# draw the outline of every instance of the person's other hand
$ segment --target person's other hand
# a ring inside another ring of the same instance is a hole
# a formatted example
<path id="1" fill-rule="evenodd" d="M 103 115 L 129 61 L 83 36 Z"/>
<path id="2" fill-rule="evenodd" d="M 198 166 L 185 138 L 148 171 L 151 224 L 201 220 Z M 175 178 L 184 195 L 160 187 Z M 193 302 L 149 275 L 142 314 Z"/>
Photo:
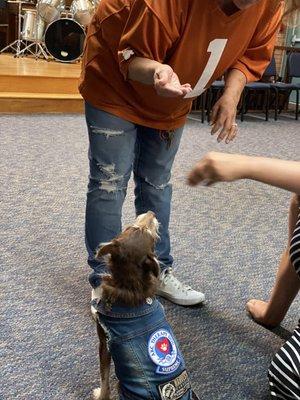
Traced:
<path id="1" fill-rule="evenodd" d="M 158 95 L 165 97 L 183 97 L 192 90 L 191 85 L 189 84 L 183 84 L 182 86 L 177 75 L 170 66 L 165 64 L 161 64 L 155 71 L 154 76 L 154 86 L 156 91 Z"/>
<path id="2" fill-rule="evenodd" d="M 232 96 L 224 94 L 215 104 L 212 111 L 211 122 L 212 127 L 211 132 L 212 135 L 218 133 L 217 141 L 220 142 L 225 139 L 226 144 L 235 139 L 236 135 L 237 137 L 238 130 L 236 122 L 237 102 Z"/>
<path id="3" fill-rule="evenodd" d="M 201 183 L 207 186 L 211 185 L 217 182 L 225 181 L 228 182 L 247 177 L 249 166 L 250 157 L 237 154 L 230 154 L 214 152 L 210 152 L 201 159 L 192 169 L 188 176 L 188 183 L 191 187 Z"/>

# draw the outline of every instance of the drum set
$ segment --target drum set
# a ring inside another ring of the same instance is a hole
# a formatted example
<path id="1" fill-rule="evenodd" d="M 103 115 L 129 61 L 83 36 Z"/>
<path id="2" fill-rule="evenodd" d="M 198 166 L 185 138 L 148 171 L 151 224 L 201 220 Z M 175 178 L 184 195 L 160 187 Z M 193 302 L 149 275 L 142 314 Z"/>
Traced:
<path id="1" fill-rule="evenodd" d="M 40 58 L 53 59 L 60 62 L 73 62 L 79 60 L 82 55 L 87 26 L 90 22 L 93 16 L 95 9 L 98 5 L 100 0 L 73 0 L 70 7 L 66 7 L 65 0 L 39 0 L 34 8 L 29 9 L 21 6 L 24 2 L 21 0 L 13 3 L 18 3 L 18 39 L 14 42 L 2 49 L 1 53 L 9 49 L 15 53 L 15 57 L 21 57 L 29 54 L 34 55 L 36 59 Z"/>

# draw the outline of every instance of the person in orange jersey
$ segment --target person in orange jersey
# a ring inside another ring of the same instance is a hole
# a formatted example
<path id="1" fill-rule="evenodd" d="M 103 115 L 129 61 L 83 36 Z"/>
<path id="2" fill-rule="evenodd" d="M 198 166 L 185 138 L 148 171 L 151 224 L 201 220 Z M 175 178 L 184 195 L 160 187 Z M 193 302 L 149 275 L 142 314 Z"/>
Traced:
<path id="1" fill-rule="evenodd" d="M 212 113 L 212 134 L 217 134 L 217 140 L 229 142 L 235 138 L 238 130 L 235 121 L 237 105 L 245 84 L 259 79 L 270 61 L 282 15 L 283 1 L 275 0 L 102 0 L 99 5 L 88 29 L 80 81 L 80 91 L 86 103 L 86 118 L 89 135 L 89 151 L 90 171 L 86 211 L 86 243 L 89 256 L 88 261 L 93 270 L 90 276 L 93 300 L 100 297 L 98 288 L 105 269 L 103 260 L 95 260 L 95 250 L 100 243 L 109 241 L 121 231 L 122 207 L 131 173 L 133 170 L 135 185 L 135 206 L 137 215 L 152 209 L 160 223 L 160 238 L 156 250 L 161 269 L 160 285 L 157 293 L 178 304 L 193 305 L 204 301 L 204 294 L 180 282 L 172 271 L 173 258 L 170 253 L 169 220 L 172 189 L 170 184 L 171 170 L 179 145 L 187 115 L 191 107 L 192 99 L 199 95 L 215 80 L 226 72 L 224 93 L 214 107 Z"/>

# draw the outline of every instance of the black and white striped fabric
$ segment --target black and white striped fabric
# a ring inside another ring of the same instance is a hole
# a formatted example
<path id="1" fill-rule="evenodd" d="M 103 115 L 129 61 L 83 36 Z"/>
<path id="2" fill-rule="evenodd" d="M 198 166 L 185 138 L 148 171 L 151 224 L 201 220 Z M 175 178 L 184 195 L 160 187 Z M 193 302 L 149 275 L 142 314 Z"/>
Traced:
<path id="1" fill-rule="evenodd" d="M 295 330 L 291 338 L 286 342 L 275 356 L 269 369 L 269 380 L 271 395 L 271 399 L 283 399 L 288 400 L 295 399 L 300 400 L 300 320 L 299 325 Z M 290 255 L 291 261 L 300 279 L 300 213 L 298 220 L 291 242 L 290 249 Z"/>
<path id="2" fill-rule="evenodd" d="M 300 279 L 300 212 L 297 224 L 291 241 L 290 250 L 290 255 L 291 261 Z"/>

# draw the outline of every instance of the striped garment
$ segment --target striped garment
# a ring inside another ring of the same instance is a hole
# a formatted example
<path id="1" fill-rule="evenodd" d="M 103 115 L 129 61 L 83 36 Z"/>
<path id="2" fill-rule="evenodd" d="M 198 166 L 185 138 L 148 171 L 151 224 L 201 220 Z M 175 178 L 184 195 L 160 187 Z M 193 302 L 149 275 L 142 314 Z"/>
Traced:
<path id="1" fill-rule="evenodd" d="M 296 328 L 291 337 L 282 347 L 275 356 L 272 362 L 268 372 L 271 395 L 271 399 L 284 399 L 288 400 L 295 399 L 300 400 L 300 319 L 299 322 L 299 326 Z M 290 256 L 292 264 L 300 278 L 300 212 L 299 216 L 290 246 Z"/>
<path id="2" fill-rule="evenodd" d="M 299 212 L 299 217 L 296 226 L 291 242 L 290 251 L 290 255 L 291 261 L 296 271 L 300 278 L 300 214 Z"/>

